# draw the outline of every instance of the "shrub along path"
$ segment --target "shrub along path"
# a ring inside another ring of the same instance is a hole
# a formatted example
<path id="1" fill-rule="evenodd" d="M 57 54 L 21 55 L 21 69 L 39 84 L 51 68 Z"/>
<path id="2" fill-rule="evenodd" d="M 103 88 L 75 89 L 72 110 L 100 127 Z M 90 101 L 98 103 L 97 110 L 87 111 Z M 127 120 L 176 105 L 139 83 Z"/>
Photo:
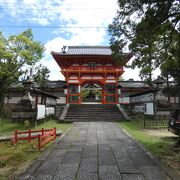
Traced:
<path id="1" fill-rule="evenodd" d="M 74 124 L 73 128 L 65 135 L 57 145 L 55 145 L 51 152 L 47 154 L 47 153 L 36 161 L 27 169 L 25 173 L 20 175 L 18 179 L 61 179 L 96 180 L 100 179 L 107 180 L 122 180 L 142 180 L 146 179 L 151 180 L 163 180 L 172 179 L 167 172 L 162 169 L 140 146 L 122 131 L 115 123 L 109 122 L 79 122 Z"/>

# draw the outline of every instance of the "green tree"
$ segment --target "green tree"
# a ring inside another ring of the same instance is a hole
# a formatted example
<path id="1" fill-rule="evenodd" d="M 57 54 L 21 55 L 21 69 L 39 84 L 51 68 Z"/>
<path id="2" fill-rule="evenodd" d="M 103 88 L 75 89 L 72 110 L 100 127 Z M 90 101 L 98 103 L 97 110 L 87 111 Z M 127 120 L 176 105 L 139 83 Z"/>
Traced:
<path id="1" fill-rule="evenodd" d="M 13 82 L 18 81 L 19 77 L 24 73 L 23 68 L 25 68 L 27 64 L 28 65 L 32 65 L 42 58 L 42 55 L 44 51 L 44 47 L 40 42 L 36 41 L 33 40 L 33 36 L 31 28 L 17 35 L 14 35 L 10 36 L 6 39 L 3 35 L 4 34 L 0 33 L 0 115 L 2 115 L 2 110 L 3 108 L 5 95 L 8 89 L 11 85 Z"/>
<path id="2" fill-rule="evenodd" d="M 150 83 L 152 79 L 152 71 L 158 67 L 161 67 L 163 73 L 169 71 L 171 76 L 177 79 L 180 86 L 180 53 L 172 49 L 179 50 L 179 41 L 180 31 L 179 27 L 180 13 L 180 5 L 179 1 L 175 0 L 137 0 L 118 0 L 119 8 L 116 16 L 113 21 L 108 30 L 111 37 L 110 39 L 110 43 L 115 61 L 122 60 L 121 56 L 123 55 L 123 48 L 129 45 L 129 48 L 135 57 L 135 59 L 130 66 L 133 68 L 137 67 L 140 68 L 140 75 L 143 79 L 147 79 Z M 173 60 L 173 65 L 177 65 L 172 67 L 169 62 L 171 58 L 172 62 Z M 176 69 L 174 74 L 175 67 Z"/>
<path id="3" fill-rule="evenodd" d="M 119 9 L 116 16 L 113 20 L 113 23 L 110 25 L 108 30 L 111 37 L 110 39 L 110 43 L 115 61 L 122 60 L 121 56 L 123 55 L 123 48 L 130 44 L 129 46 L 135 57 L 135 61 L 132 63 L 132 67 L 139 67 L 141 70 L 141 77 L 147 77 L 150 81 L 151 79 L 152 70 L 161 65 L 160 64 L 159 58 L 160 57 L 156 56 L 157 49 L 161 51 L 159 47 L 159 43 L 157 39 L 160 35 L 163 36 L 167 36 L 166 32 L 168 32 L 168 36 L 164 39 L 168 40 L 170 46 L 173 41 L 171 40 L 174 33 L 178 28 L 178 24 L 180 17 L 180 5 L 179 1 L 175 0 L 139 0 L 119 0 Z M 165 43 L 164 47 L 167 46 L 167 43 L 161 41 L 161 44 Z"/>
<path id="4" fill-rule="evenodd" d="M 180 29 L 179 25 L 180 15 L 180 2 L 176 0 L 124 0 L 118 0 L 119 8 L 118 12 L 111 25 L 109 25 L 110 43 L 112 50 L 116 55 L 115 57 L 120 56 L 117 54 L 123 54 L 123 48 L 130 44 L 130 48 L 134 53 L 136 62 L 133 62 L 132 67 L 139 67 L 141 70 L 141 75 L 146 76 L 148 75 L 150 80 L 153 69 L 160 67 L 163 73 L 167 75 L 168 74 L 175 78 L 178 82 L 179 94 L 179 100 L 180 98 Z M 179 111 L 180 109 L 180 100 L 179 102 Z M 179 116 L 180 119 L 180 113 Z"/>
<path id="5" fill-rule="evenodd" d="M 173 34 L 172 35 L 171 39 L 167 39 L 168 32 L 167 31 L 166 36 L 162 36 L 160 42 L 163 41 L 162 45 L 159 50 L 158 53 L 160 61 L 160 67 L 162 75 L 163 76 L 167 78 L 170 77 L 174 78 L 177 82 L 178 80 L 178 63 L 179 47 L 178 43 L 179 43 L 178 35 L 178 31 L 175 30 Z M 170 40 L 172 42 L 167 42 Z"/>
<path id="6" fill-rule="evenodd" d="M 129 47 L 132 52 L 135 56 L 135 58 L 133 62 L 131 67 L 133 68 L 137 67 L 141 69 L 140 71 L 140 75 L 141 79 L 146 80 L 151 86 L 152 78 L 152 73 L 153 71 L 156 67 L 155 53 L 157 49 L 155 48 L 154 43 L 157 37 L 156 35 L 152 35 L 150 36 L 147 31 L 149 30 L 146 27 L 148 26 L 146 21 L 144 19 L 136 26 L 136 30 L 135 35 Z"/>
<path id="7" fill-rule="evenodd" d="M 42 89 L 42 90 L 48 87 L 48 84 L 47 84 L 49 76 L 50 76 L 50 71 L 47 67 L 42 65 L 41 63 L 39 66 L 35 67 L 35 72 L 33 73 L 33 77 L 34 83 L 35 81 L 38 86 L 38 88 Z"/>

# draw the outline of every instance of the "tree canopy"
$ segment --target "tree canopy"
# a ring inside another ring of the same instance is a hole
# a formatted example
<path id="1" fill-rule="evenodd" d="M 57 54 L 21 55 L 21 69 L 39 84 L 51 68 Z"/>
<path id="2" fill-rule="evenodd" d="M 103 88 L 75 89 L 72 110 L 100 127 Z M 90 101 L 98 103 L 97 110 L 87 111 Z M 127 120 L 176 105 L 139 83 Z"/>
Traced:
<path id="1" fill-rule="evenodd" d="M 50 74 L 50 70 L 45 66 L 44 67 L 41 63 L 39 66 L 35 67 L 35 72 L 33 74 L 33 79 L 36 84 L 37 82 L 38 88 L 43 89 L 47 88 L 48 86 L 47 81 L 48 83 L 48 79 L 50 75 L 48 74 Z"/>
<path id="2" fill-rule="evenodd" d="M 111 25 L 109 25 L 110 42 L 112 50 L 116 55 L 116 60 L 123 52 L 123 48 L 128 45 L 130 50 L 134 55 L 135 59 L 132 64 L 132 68 L 136 67 L 140 68 L 140 76 L 151 81 L 152 79 L 152 71 L 158 67 L 165 70 L 165 67 L 167 67 L 166 60 L 171 59 L 175 61 L 178 60 L 172 57 L 176 57 L 174 49 L 172 52 L 172 47 L 176 45 L 176 49 L 178 49 L 178 43 L 179 39 L 177 35 L 180 31 L 179 27 L 180 13 L 180 5 L 179 1 L 175 0 L 136 0 L 118 0 L 119 8 L 118 12 Z"/>
<path id="3" fill-rule="evenodd" d="M 41 59 L 44 51 L 44 47 L 40 42 L 36 41 L 34 41 L 32 31 L 33 30 L 29 29 L 17 35 L 12 35 L 7 38 L 6 39 L 0 31 L 0 113 L 1 113 L 4 101 L 4 96 L 6 92 L 8 87 L 13 83 L 18 80 L 21 75 L 23 74 L 24 70 L 22 70 L 26 68 L 26 65 L 32 65 L 36 63 L 37 61 Z"/>

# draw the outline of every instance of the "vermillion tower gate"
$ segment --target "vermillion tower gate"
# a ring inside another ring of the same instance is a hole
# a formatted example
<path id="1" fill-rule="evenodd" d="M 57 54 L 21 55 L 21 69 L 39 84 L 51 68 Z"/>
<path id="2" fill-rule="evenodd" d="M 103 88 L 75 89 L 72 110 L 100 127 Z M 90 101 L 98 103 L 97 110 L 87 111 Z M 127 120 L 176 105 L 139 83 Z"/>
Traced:
<path id="1" fill-rule="evenodd" d="M 68 47 L 63 47 L 62 52 L 53 52 L 51 53 L 54 58 L 61 69 L 61 72 L 64 76 L 66 80 L 65 95 L 66 93 L 66 102 L 72 104 L 80 104 L 84 102 L 98 102 L 104 104 L 117 104 L 119 100 L 120 94 L 120 90 L 118 87 L 118 83 L 119 77 L 124 73 L 123 66 L 126 64 L 120 65 L 116 65 L 112 57 L 112 52 L 110 48 L 106 46 L 72 46 Z M 130 53 L 124 56 L 126 58 L 125 61 L 126 63 L 131 57 Z"/>

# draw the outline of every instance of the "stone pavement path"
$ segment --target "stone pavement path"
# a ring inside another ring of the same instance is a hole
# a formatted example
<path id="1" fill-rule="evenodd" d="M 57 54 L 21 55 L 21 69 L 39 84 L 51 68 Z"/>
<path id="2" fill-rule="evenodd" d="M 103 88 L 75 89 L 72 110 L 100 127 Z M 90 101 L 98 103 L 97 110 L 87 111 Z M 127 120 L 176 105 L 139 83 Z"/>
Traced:
<path id="1" fill-rule="evenodd" d="M 73 128 L 65 135 L 57 145 L 56 144 L 50 154 L 46 153 L 28 168 L 26 172 L 19 177 L 19 179 L 23 179 L 50 180 L 50 179 L 57 180 L 166 180 L 171 179 L 149 156 L 114 123 L 110 122 L 79 122 L 74 124 Z"/>

